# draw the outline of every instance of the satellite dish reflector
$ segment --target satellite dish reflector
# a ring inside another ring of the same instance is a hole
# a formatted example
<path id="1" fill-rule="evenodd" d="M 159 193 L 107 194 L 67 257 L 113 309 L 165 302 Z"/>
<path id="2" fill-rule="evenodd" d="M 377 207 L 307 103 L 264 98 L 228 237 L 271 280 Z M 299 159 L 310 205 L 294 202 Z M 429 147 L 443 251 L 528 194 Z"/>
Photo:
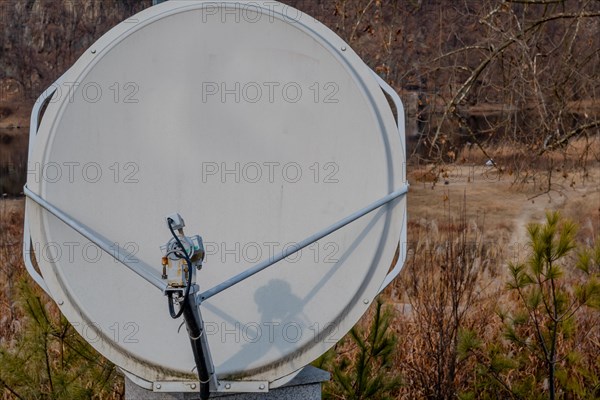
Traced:
<path id="1" fill-rule="evenodd" d="M 397 267 L 388 274 L 399 243 L 405 242 L 406 225 L 404 124 L 402 106 L 396 94 L 334 33 L 314 19 L 290 7 L 274 2 L 215 2 L 171 0 L 141 12 L 104 34 L 38 101 L 32 115 L 29 170 L 38 169 L 27 181 L 26 244 L 33 243 L 41 277 L 27 258 L 29 272 L 56 302 L 65 316 L 95 348 L 143 386 L 156 389 L 156 382 L 198 382 L 187 330 L 168 315 L 163 274 L 162 256 L 176 248 L 163 217 L 179 213 L 185 220 L 187 236 L 201 235 L 205 254 L 202 269 L 195 272 L 204 331 L 218 382 L 261 382 L 254 387 L 242 385 L 240 390 L 262 391 L 284 384 L 300 369 L 330 348 L 359 320 L 375 296 L 397 274 L 405 258 L 402 245 Z M 382 88 L 393 98 L 399 115 L 396 123 Z M 188 251 L 199 244 L 191 239 L 183 245 Z M 249 270 L 256 273 L 243 280 L 237 275 Z M 39 122 L 41 106 L 48 105 Z M 265 267 L 287 254 L 287 258 Z"/>

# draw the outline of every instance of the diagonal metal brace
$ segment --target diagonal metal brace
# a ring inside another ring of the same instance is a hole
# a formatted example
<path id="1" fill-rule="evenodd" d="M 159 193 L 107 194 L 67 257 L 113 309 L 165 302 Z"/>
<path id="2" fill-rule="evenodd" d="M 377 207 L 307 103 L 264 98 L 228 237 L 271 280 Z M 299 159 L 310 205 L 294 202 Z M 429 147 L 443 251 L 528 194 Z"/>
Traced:
<path id="1" fill-rule="evenodd" d="M 324 229 L 312 235 L 283 251 L 272 258 L 266 260 L 236 275 L 222 283 L 204 292 L 197 294 L 199 303 L 235 285 L 261 271 L 267 268 L 304 248 L 354 221 L 372 211 L 386 204 L 407 193 L 409 184 L 391 193 L 363 208 L 344 218 Z"/>

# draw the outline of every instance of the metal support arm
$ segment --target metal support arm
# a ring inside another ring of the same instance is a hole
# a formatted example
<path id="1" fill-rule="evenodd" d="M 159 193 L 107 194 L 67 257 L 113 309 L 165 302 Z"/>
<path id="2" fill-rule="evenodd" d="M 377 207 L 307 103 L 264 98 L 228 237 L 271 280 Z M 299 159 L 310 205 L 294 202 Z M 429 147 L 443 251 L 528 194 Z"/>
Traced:
<path id="1" fill-rule="evenodd" d="M 55 216 L 74 230 L 95 244 L 101 249 L 151 284 L 163 292 L 165 292 L 167 285 L 156 270 L 144 264 L 139 260 L 132 257 L 126 250 L 119 248 L 115 248 L 115 244 L 103 238 L 70 216 L 42 198 L 25 186 L 24 191 L 25 195 Z M 133 258 L 134 262 L 128 261 Z"/>
<path id="2" fill-rule="evenodd" d="M 408 189 L 408 184 L 400 189 L 393 192 L 376 201 L 344 218 L 324 229 L 310 236 L 285 250 L 275 256 L 264 261 L 236 275 L 222 283 L 208 290 L 197 295 L 199 303 L 233 286 L 280 261 L 341 228 L 374 210 L 407 193 Z"/>

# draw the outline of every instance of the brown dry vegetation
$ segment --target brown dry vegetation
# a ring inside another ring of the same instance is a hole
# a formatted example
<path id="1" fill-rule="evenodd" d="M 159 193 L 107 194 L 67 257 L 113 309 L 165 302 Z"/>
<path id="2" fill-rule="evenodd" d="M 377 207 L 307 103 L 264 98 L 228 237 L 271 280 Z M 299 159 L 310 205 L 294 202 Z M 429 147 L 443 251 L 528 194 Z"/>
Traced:
<path id="1" fill-rule="evenodd" d="M 405 383 L 395 397 L 408 399 L 419 398 L 446 399 L 470 392 L 477 398 L 489 398 L 481 385 L 489 384 L 491 372 L 483 379 L 481 369 L 491 364 L 490 355 L 481 350 L 466 357 L 460 355 L 460 331 L 467 331 L 484 341 L 483 348 L 501 347 L 511 351 L 517 351 L 505 338 L 506 313 L 514 309 L 519 300 L 506 286 L 510 278 L 508 264 L 524 260 L 532 251 L 528 246 L 527 223 L 543 221 L 547 210 L 557 210 L 579 226 L 577 239 L 582 245 L 592 246 L 600 237 L 600 164 L 588 161 L 585 168 L 573 169 L 554 184 L 550 191 L 541 193 L 534 179 L 516 183 L 514 176 L 506 172 L 499 173 L 491 166 L 484 166 L 486 158 L 476 150 L 466 149 L 461 155 L 465 161 L 440 167 L 433 165 L 409 167 L 409 237 L 407 262 L 400 277 L 384 293 L 386 301 L 393 305 L 395 318 L 392 327 L 399 341 L 395 358 L 395 370 Z M 597 310 L 584 309 L 577 319 L 578 328 L 573 338 L 560 343 L 564 352 L 574 345 L 597 386 L 600 372 L 600 315 Z M 526 379 L 538 379 L 542 365 L 532 358 L 531 364 L 506 376 L 498 375 L 493 384 L 516 390 L 517 382 Z M 520 398 L 507 389 L 499 388 L 491 398 Z M 591 384 L 584 378 L 565 364 L 564 369 L 583 386 Z M 596 385 L 595 394 L 580 397 L 572 392 L 561 392 L 560 398 L 594 398 L 600 394 Z M 572 148 L 583 148 L 597 155 L 600 148 L 597 139 L 593 145 L 579 144 Z M 562 154 L 548 154 L 554 164 L 573 162 Z M 506 145 L 497 151 L 510 160 L 515 152 Z M 543 383 L 538 387 L 541 398 L 548 398 Z M 346 353 L 359 350 L 346 342 L 344 349 Z M 578 283 L 579 276 L 567 279 L 572 284 Z M 370 317 L 365 317 L 362 323 L 365 327 Z"/>
<path id="2" fill-rule="evenodd" d="M 2 200 L 0 204 L 0 303 L 0 344 L 10 344 L 15 335 L 20 334 L 21 324 L 20 319 L 21 315 L 16 304 L 16 282 L 23 273 L 23 267 L 21 255 L 23 211 L 22 201 L 10 200 Z"/>

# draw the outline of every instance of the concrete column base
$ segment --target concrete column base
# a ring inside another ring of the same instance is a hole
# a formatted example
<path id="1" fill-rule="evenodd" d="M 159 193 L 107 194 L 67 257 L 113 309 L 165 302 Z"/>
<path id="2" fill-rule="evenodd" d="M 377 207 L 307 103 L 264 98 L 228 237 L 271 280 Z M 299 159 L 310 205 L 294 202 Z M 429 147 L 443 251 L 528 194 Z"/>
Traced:
<path id="1" fill-rule="evenodd" d="M 321 400 L 321 383 L 330 380 L 330 374 L 323 370 L 311 366 L 307 366 L 291 381 L 287 384 L 281 387 L 271 390 L 266 393 L 239 393 L 233 394 L 211 393 L 211 398 L 218 398 L 224 400 Z M 199 400 L 199 393 L 159 393 L 150 391 L 140 387 L 125 377 L 125 400 Z"/>

